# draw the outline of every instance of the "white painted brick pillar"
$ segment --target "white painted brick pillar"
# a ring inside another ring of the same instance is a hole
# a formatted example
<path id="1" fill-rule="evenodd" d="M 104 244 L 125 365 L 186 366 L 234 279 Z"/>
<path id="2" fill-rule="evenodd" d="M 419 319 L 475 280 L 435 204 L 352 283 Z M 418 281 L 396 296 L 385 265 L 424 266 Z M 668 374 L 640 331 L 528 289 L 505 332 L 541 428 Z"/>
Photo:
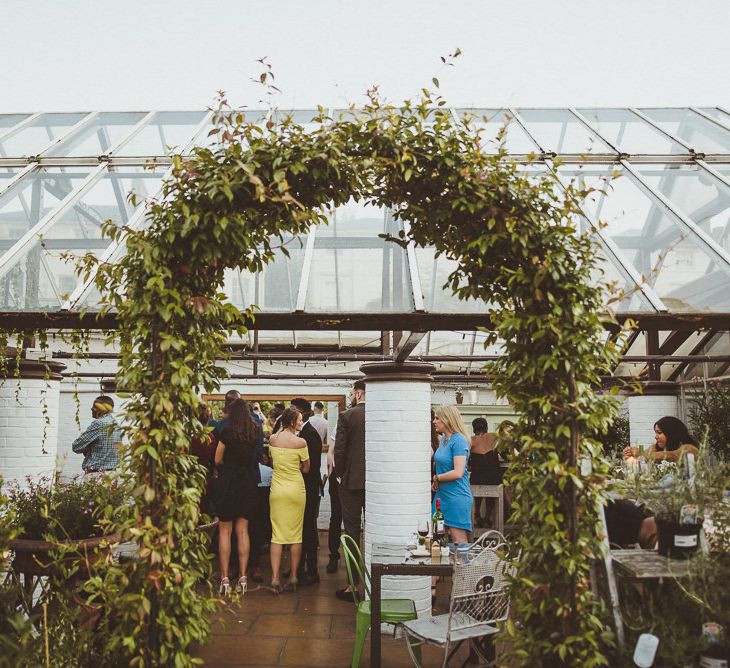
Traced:
<path id="1" fill-rule="evenodd" d="M 373 543 L 397 544 L 405 546 L 416 530 L 419 521 L 431 517 L 431 496 L 430 489 L 431 467 L 430 426 L 432 365 L 423 363 L 374 363 L 361 366 L 366 384 L 366 495 L 364 537 L 366 563 L 370 563 Z M 383 577 L 382 598 L 409 598 L 414 600 L 419 616 L 430 615 L 431 608 L 430 577 L 395 577 Z"/>
<path id="2" fill-rule="evenodd" d="M 632 445 L 642 445 L 647 446 L 652 445 L 655 441 L 653 425 L 663 416 L 671 416 L 678 417 L 678 399 L 676 394 L 644 394 L 628 397 L 627 401 L 630 431 L 630 441 Z"/>
<path id="3" fill-rule="evenodd" d="M 8 377 L 0 383 L 0 474 L 6 483 L 15 479 L 22 484 L 28 475 L 34 480 L 46 475 L 51 476 L 55 473 L 58 440 L 59 398 L 61 372 L 66 366 L 57 362 L 48 362 L 51 372 L 49 380 L 44 380 L 44 367 L 42 363 L 32 360 L 21 360 L 19 378 L 15 377 L 15 360 L 8 363 Z M 48 415 L 47 424 L 44 415 L 44 404 Z"/>

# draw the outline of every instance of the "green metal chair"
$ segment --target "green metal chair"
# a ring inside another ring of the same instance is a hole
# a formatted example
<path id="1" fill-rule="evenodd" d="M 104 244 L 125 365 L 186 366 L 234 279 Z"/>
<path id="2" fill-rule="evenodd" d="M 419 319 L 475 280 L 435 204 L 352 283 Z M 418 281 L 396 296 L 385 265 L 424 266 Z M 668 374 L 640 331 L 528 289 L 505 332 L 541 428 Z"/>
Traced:
<path id="1" fill-rule="evenodd" d="M 371 622 L 370 581 L 370 575 L 357 542 L 349 535 L 343 534 L 340 540 L 349 582 L 356 608 L 356 633 L 351 665 L 354 668 L 359 666 L 362 650 Z M 381 622 L 395 624 L 417 619 L 417 614 L 414 602 L 409 599 L 381 599 Z M 360 600 L 354 578 L 354 571 L 358 574 L 360 581 L 363 585 L 367 600 Z"/>

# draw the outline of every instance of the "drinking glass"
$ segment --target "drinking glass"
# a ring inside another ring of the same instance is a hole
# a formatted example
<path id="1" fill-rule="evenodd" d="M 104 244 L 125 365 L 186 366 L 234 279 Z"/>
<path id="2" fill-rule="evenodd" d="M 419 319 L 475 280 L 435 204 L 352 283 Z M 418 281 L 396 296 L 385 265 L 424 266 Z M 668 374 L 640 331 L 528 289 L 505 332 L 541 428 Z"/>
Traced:
<path id="1" fill-rule="evenodd" d="M 427 520 L 423 520 L 418 523 L 417 531 L 419 536 L 419 545 L 425 545 L 425 539 L 429 532 L 429 524 Z"/>

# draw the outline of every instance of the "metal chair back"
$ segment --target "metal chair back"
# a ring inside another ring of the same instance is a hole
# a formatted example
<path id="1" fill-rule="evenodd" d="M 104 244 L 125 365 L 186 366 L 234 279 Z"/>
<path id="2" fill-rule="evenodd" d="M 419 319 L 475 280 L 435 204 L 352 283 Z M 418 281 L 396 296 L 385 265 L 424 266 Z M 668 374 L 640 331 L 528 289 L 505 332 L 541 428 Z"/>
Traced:
<path id="1" fill-rule="evenodd" d="M 455 564 L 448 625 L 448 639 L 451 640 L 455 634 L 486 623 L 492 625 L 507 619 L 509 613 L 510 599 L 507 588 L 509 575 L 513 572 L 512 562 L 507 559 L 508 545 L 503 542 L 494 546 L 485 547 L 477 553 L 470 552 L 463 563 Z"/>
<path id="2" fill-rule="evenodd" d="M 358 544 L 351 536 L 343 533 L 340 538 L 340 543 L 342 548 L 349 584 L 353 594 L 355 605 L 359 606 L 359 600 L 358 589 L 355 582 L 354 573 L 356 572 L 360 581 L 363 585 L 365 592 L 365 598 L 370 599 L 370 574 L 361 551 Z"/>

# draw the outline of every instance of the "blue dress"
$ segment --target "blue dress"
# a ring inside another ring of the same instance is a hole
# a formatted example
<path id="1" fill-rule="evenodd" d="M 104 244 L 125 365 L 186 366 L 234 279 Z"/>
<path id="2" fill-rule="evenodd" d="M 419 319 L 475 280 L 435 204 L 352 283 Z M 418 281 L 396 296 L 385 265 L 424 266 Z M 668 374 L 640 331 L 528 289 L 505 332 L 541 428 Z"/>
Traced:
<path id="1" fill-rule="evenodd" d="M 441 499 L 441 506 L 446 526 L 471 531 L 472 527 L 471 517 L 472 513 L 472 497 L 468 474 L 469 445 L 466 438 L 461 433 L 455 433 L 446 441 L 442 435 L 440 444 L 434 455 L 436 474 L 442 474 L 454 469 L 454 456 L 467 456 L 467 465 L 461 478 L 453 481 L 441 483 L 432 503 L 432 512 L 434 512 L 436 499 Z"/>

